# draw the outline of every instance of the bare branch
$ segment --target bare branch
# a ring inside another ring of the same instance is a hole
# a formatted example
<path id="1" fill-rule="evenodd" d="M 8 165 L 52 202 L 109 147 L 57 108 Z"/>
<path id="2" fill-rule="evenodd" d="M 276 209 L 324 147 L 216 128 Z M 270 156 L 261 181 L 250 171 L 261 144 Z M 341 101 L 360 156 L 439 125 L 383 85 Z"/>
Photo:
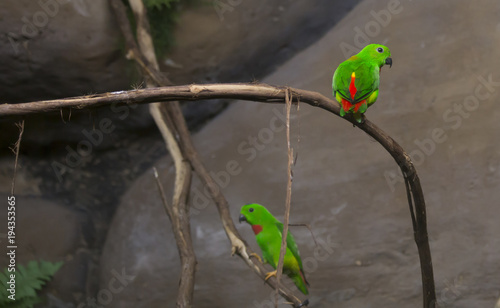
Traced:
<path id="1" fill-rule="evenodd" d="M 279 289 L 279 293 L 296 307 L 301 307 L 303 303 L 299 298 L 293 295 L 293 292 L 284 286 L 278 286 L 276 279 L 272 278 L 266 281 L 265 276 L 266 270 L 260 262 L 251 260 L 249 255 L 253 253 L 250 248 L 243 239 L 235 227 L 229 211 L 229 207 L 227 201 L 221 192 L 219 187 L 210 175 L 208 171 L 202 162 L 192 142 L 189 131 L 185 122 L 179 104 L 174 104 L 171 110 L 173 119 L 178 133 L 181 146 L 183 152 L 190 162 L 193 168 L 200 178 L 203 184 L 208 190 L 218 209 L 224 229 L 231 243 L 232 249 L 232 254 L 236 254 L 242 258 L 250 268 L 251 268 L 269 285 L 275 289 Z"/>
<path id="2" fill-rule="evenodd" d="M 156 168 L 153 168 L 156 181 L 164 207 L 170 219 L 172 226 L 172 230 L 175 237 L 181 261 L 181 272 L 179 284 L 179 290 L 177 300 L 177 307 L 187 308 L 192 306 L 196 268 L 197 263 L 195 254 L 193 249 L 190 230 L 188 207 L 188 203 L 181 198 L 171 206 L 169 205 L 159 178 Z M 191 171 L 188 167 L 189 173 L 181 183 L 176 182 L 176 188 L 181 184 L 183 193 L 181 196 L 187 198 L 188 193 L 191 181 Z"/>
<path id="3" fill-rule="evenodd" d="M 18 161 L 20 149 L 21 142 L 24 131 L 24 125 L 25 121 L 23 119 L 21 123 L 16 123 L 16 125 L 19 129 L 19 135 L 18 139 L 15 144 L 13 149 L 12 149 L 15 154 L 14 172 L 11 187 L 11 196 L 13 196 L 15 191 L 15 184 L 17 175 Z"/>
<path id="4" fill-rule="evenodd" d="M 152 103 L 149 107 L 152 115 L 164 139 L 175 165 L 175 180 L 172 207 L 169 206 L 162 186 L 159 180 L 156 168 L 154 168 L 154 173 L 164 206 L 172 224 L 172 228 L 176 241 L 181 262 L 181 272 L 176 307 L 181 308 L 192 308 L 196 268 L 196 257 L 193 247 L 190 229 L 188 197 L 191 185 L 192 173 L 189 163 L 184 159 L 175 136 L 173 122 L 168 113 L 169 105 L 156 103 Z M 158 85 L 166 85 L 170 82 L 160 74 L 153 43 L 149 30 L 149 25 L 145 8 L 142 0 L 129 0 L 136 19 L 137 29 L 137 37 L 141 51 L 137 50 L 125 13 L 124 5 L 120 2 L 114 4 L 115 12 L 118 17 L 119 22 L 124 23 L 121 27 L 129 48 L 132 52 L 133 58 L 150 78 L 147 82 L 147 87 Z M 146 61 L 152 63 L 150 67 Z"/>
<path id="5" fill-rule="evenodd" d="M 273 103 L 283 103 L 285 98 L 283 88 L 262 84 L 241 84 L 215 84 L 174 86 L 168 87 L 141 89 L 111 92 L 101 94 L 69 98 L 16 104 L 0 104 L 0 117 L 57 111 L 61 108 L 66 108 L 83 109 L 91 107 L 100 107 L 110 105 L 143 104 L 155 102 L 168 101 L 187 100 L 194 101 L 206 99 L 215 99 L 217 98 L 251 100 Z M 328 102 L 329 100 L 319 93 L 302 90 L 291 89 L 295 96 L 307 97 L 311 101 L 307 102 L 313 105 L 317 105 L 321 102 Z M 333 103 L 327 108 L 332 108 L 338 114 L 339 107 Z"/>
<path id="6" fill-rule="evenodd" d="M 275 87 L 263 84 L 216 84 L 196 85 L 189 85 L 116 92 L 91 96 L 18 104 L 6 104 L 0 105 L 0 117 L 56 111 L 60 108 L 71 108 L 79 109 L 117 104 L 135 103 L 140 104 L 162 101 L 190 100 L 191 101 L 213 99 L 217 98 L 247 100 L 269 103 L 285 103 L 285 94 L 284 87 Z M 381 144 L 394 159 L 401 169 L 404 176 L 408 181 L 414 208 L 415 220 L 414 238 L 419 252 L 422 278 L 424 308 L 430 308 L 434 307 L 436 300 L 431 254 L 428 240 L 425 201 L 418 175 L 410 157 L 395 140 L 369 120 L 359 124 L 353 119 L 346 117 L 345 119 L 362 130 Z M 337 103 L 316 92 L 290 88 L 293 94 L 293 101 L 300 101 L 339 115 L 339 107 Z M 238 243 L 238 250 L 245 256 L 247 264 L 256 266 L 242 249 L 246 247 L 240 237 L 231 240 L 231 234 L 227 233 L 232 243 Z M 210 177 L 206 171 L 204 184 L 208 183 Z M 195 170 L 200 174 L 202 167 L 198 166 Z M 217 192 L 211 190 L 211 194 L 218 196 Z M 226 231 L 232 228 L 224 224 Z M 220 214 L 230 219 L 229 214 Z M 193 167 L 198 165 L 191 161 Z M 217 185 L 212 180 L 211 185 Z M 270 284 L 274 279 L 269 279 Z M 187 147 L 183 146 L 183 151 Z"/>
<path id="7" fill-rule="evenodd" d="M 196 266 L 197 262 L 195 253 L 192 244 L 189 216 L 189 205 L 188 200 L 192 176 L 191 168 L 188 162 L 185 161 L 173 132 L 173 126 L 168 114 L 164 114 L 162 109 L 157 102 L 151 105 L 150 110 L 165 141 L 168 149 L 173 158 L 176 172 L 171 214 L 169 215 L 172 225 L 181 260 L 181 271 L 177 301 L 177 307 L 191 307 L 193 298 Z M 168 208 L 165 203 L 166 208 L 168 214 Z"/>
<path id="8" fill-rule="evenodd" d="M 125 39 L 126 45 L 128 49 L 127 56 L 130 59 L 134 59 L 151 78 L 159 85 L 163 84 L 168 85 L 172 83 L 164 76 L 158 72 L 155 65 L 151 63 L 147 59 L 139 49 L 133 35 L 127 15 L 125 6 L 121 0 L 109 0 L 112 6 L 119 25 L 121 29 Z M 142 25 L 144 21 L 142 20 L 138 27 Z M 136 6 L 140 6 L 137 3 Z"/>

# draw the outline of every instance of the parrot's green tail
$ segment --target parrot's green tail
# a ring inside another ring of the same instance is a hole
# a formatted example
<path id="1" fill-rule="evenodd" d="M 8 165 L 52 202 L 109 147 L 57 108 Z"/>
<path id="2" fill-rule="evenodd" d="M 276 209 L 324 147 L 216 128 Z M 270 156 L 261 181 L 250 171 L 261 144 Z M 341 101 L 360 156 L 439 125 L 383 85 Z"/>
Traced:
<path id="1" fill-rule="evenodd" d="M 294 276 L 290 275 L 289 276 L 295 284 L 300 291 L 306 295 L 309 293 L 306 284 L 306 282 L 302 275 L 298 274 L 294 274 L 292 275 Z"/>

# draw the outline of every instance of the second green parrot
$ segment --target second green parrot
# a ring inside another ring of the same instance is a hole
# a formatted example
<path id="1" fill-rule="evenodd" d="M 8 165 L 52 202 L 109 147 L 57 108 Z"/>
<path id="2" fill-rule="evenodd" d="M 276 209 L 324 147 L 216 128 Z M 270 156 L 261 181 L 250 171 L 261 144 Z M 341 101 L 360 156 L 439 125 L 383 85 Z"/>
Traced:
<path id="1" fill-rule="evenodd" d="M 251 225 L 256 237 L 257 242 L 260 248 L 265 262 L 269 263 L 275 270 L 279 260 L 283 229 L 283 224 L 274 217 L 264 206 L 257 204 L 249 204 L 242 207 L 239 219 L 240 222 L 245 221 Z M 283 264 L 283 273 L 289 276 L 302 293 L 308 294 L 307 286 L 309 285 L 305 277 L 301 258 L 296 243 L 292 234 L 288 232 L 286 241 L 287 246 Z M 276 271 L 274 271 L 267 274 L 266 280 L 270 277 L 276 275 Z"/>
<path id="2" fill-rule="evenodd" d="M 387 47 L 377 44 L 371 44 L 363 48 L 360 52 L 341 63 L 334 73 L 332 82 L 333 94 L 336 99 L 341 106 L 340 115 L 343 116 L 347 113 L 352 113 L 357 122 L 361 123 L 363 118 L 363 114 L 367 109 L 371 105 L 377 100 L 379 90 L 380 73 L 382 66 L 386 64 L 392 66 L 392 60 L 390 51 Z"/>

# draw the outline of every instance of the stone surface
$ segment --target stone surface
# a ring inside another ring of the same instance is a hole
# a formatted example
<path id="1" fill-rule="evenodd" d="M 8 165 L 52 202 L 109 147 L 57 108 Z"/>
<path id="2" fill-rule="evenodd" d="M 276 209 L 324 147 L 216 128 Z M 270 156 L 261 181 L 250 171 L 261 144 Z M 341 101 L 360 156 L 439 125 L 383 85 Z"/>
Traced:
<path id="1" fill-rule="evenodd" d="M 391 48 L 394 66 L 383 69 L 379 101 L 367 111 L 367 117 L 396 139 L 412 156 L 420 176 L 428 207 L 428 223 L 435 275 L 438 304 L 442 307 L 494 307 L 499 295 L 500 249 L 497 203 L 500 180 L 500 147 L 498 143 L 498 107 L 500 74 L 494 69 L 500 65 L 496 52 L 500 47 L 500 35 L 497 18 L 500 4 L 482 0 L 473 4 L 466 1 L 442 2 L 429 1 L 363 1 L 319 41 L 297 55 L 263 80 L 268 83 L 289 85 L 331 95 L 331 77 L 336 65 L 349 56 L 348 44 L 354 46 L 372 42 L 384 43 Z M 301 104 L 292 119 L 292 143 L 299 155 L 294 171 L 291 222 L 309 223 L 321 244 L 316 249 L 307 230 L 293 229 L 300 248 L 309 282 L 311 307 L 419 307 L 422 301 L 419 263 L 403 183 L 394 178 L 398 167 L 383 148 L 350 124 L 321 110 Z M 282 106 L 242 102 L 236 102 L 194 137 L 195 144 L 206 164 L 220 182 L 236 223 L 240 206 L 250 202 L 262 203 L 279 217 L 284 210 L 286 178 L 286 143 L 281 121 Z M 110 229 L 102 259 L 101 287 L 111 279 L 110 269 L 122 268 L 136 276 L 126 291 L 116 294 L 108 307 L 173 307 L 178 283 L 179 263 L 174 240 L 150 171 L 140 178 L 125 195 Z M 236 257 L 231 257 L 229 243 L 221 227 L 216 210 L 203 196 L 203 188 L 195 180 L 192 195 L 192 228 L 198 263 L 194 300 L 196 307 L 271 307 L 271 291 Z M 167 157 L 156 162 L 165 181 L 171 184 L 173 169 Z M 251 229 L 246 225 L 237 225 L 252 247 L 257 248 Z M 241 169 L 237 175 L 225 176 L 224 171 L 230 161 L 236 161 Z"/>
<path id="2" fill-rule="evenodd" d="M 107 91 L 111 89 L 122 89 L 128 86 L 129 81 L 125 74 L 125 60 L 120 49 L 120 32 L 115 23 L 114 17 L 107 1 L 64 0 L 31 1 L 25 0 L 5 0 L 0 8 L 2 35 L 0 53 L 2 61 L 0 68 L 0 84 L 2 84 L 2 102 L 30 101 L 58 97 L 63 97 Z"/>
<path id="3" fill-rule="evenodd" d="M 69 303 L 76 301 L 86 288 L 88 276 L 88 268 L 91 256 L 84 234 L 90 225 L 86 214 L 73 211 L 62 205 L 36 198 L 17 195 L 16 202 L 16 239 L 16 264 L 25 266 L 31 260 L 56 262 L 63 261 L 63 265 L 43 291 Z M 0 241 L 2 252 L 0 259 L 0 267 L 3 271 L 9 261 L 6 254 L 7 236 L 7 223 L 2 223 L 0 233 Z M 7 209 L 5 205 L 0 212 L 0 221 L 7 222 Z"/>

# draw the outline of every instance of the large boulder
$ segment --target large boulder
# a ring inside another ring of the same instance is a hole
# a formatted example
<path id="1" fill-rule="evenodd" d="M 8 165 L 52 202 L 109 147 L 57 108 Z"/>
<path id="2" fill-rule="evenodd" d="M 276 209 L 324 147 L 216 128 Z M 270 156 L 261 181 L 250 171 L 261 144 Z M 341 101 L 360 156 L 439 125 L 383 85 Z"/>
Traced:
<path id="1" fill-rule="evenodd" d="M 128 87 L 129 83 L 126 72 L 125 60 L 120 45 L 121 34 L 107 0 L 92 1 L 82 0 L 46 0 L 40 1 L 18 0 L 4 0 L 0 9 L 0 24 L 3 34 L 0 38 L 0 55 L 3 63 L 0 67 L 0 82 L 2 89 L 1 101 L 11 103 L 80 95 L 103 92 L 112 89 L 123 89 Z"/>
<path id="2" fill-rule="evenodd" d="M 2 61 L 0 68 L 0 103 L 16 103 L 100 93 L 115 90 L 129 89 L 135 68 L 124 58 L 124 48 L 120 30 L 108 1 L 68 0 L 19 1 L 5 0 L 0 8 L 0 27 L 3 31 L 0 41 L 0 57 Z M 101 108 L 92 112 L 80 112 L 73 110 L 61 110 L 60 114 L 28 116 L 24 144 L 29 145 L 47 147 L 62 142 L 77 142 L 83 137 L 82 131 L 94 125 L 95 119 L 105 117 L 116 118 L 117 113 L 109 108 Z M 143 127 L 152 123 L 147 114 L 147 107 L 145 112 L 138 112 L 127 121 L 121 121 L 118 131 L 127 130 L 139 124 Z M 4 145 L 15 140 L 16 128 L 11 121 L 3 119 L 4 132 L 0 138 L 0 144 Z M 113 144 L 104 139 L 102 146 L 108 146 Z M 68 121 L 73 125 L 65 125 Z"/>

